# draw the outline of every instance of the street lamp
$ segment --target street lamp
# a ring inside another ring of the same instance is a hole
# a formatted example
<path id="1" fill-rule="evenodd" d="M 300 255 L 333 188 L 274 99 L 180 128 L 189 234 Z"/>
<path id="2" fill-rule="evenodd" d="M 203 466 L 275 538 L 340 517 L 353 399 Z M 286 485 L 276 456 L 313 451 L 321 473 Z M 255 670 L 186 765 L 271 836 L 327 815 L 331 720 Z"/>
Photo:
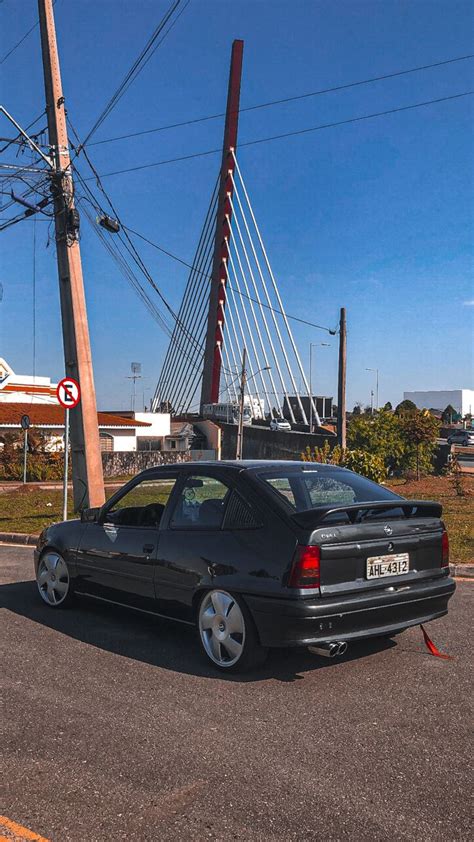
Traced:
<path id="1" fill-rule="evenodd" d="M 270 370 L 271 366 L 265 366 L 257 371 L 249 378 L 247 378 L 246 365 L 246 349 L 244 346 L 243 351 L 240 384 L 239 416 L 237 435 L 236 458 L 238 460 L 242 459 L 243 441 L 243 421 L 244 409 L 245 387 L 247 382 L 252 379 L 261 372 Z"/>
<path id="2" fill-rule="evenodd" d="M 367 368 L 364 370 L 371 371 L 375 373 L 376 373 L 376 410 L 380 409 L 379 408 L 379 369 L 377 368 Z"/>
<path id="3" fill-rule="evenodd" d="M 312 434 L 312 424 L 313 416 L 312 409 L 313 405 L 312 382 L 312 351 L 313 347 L 331 347 L 329 343 L 321 342 L 316 343 L 310 343 L 309 364 L 309 389 L 310 393 L 309 398 L 309 430 Z"/>

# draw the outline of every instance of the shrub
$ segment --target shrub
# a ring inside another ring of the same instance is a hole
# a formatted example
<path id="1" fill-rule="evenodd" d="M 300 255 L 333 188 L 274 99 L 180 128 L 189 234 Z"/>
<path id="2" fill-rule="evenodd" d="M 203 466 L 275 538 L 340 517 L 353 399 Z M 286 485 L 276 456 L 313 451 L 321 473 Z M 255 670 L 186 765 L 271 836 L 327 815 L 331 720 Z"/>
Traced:
<path id="1" fill-rule="evenodd" d="M 331 450 L 330 446 L 327 440 L 321 449 L 316 447 L 312 451 L 308 446 L 302 456 L 303 461 L 323 463 L 336 465 L 347 468 L 369 479 L 379 483 L 383 483 L 387 476 L 387 470 L 381 457 L 363 450 L 344 450 L 338 445 Z"/>
<path id="2" fill-rule="evenodd" d="M 27 462 L 27 481 L 32 482 L 37 481 L 62 480 L 64 475 L 64 455 L 59 453 L 43 454 L 38 453 L 34 454 L 28 453 Z M 12 453 L 2 453 L 0 457 L 0 480 L 7 481 L 21 481 L 23 478 L 23 455 L 21 451 L 16 450 Z"/>

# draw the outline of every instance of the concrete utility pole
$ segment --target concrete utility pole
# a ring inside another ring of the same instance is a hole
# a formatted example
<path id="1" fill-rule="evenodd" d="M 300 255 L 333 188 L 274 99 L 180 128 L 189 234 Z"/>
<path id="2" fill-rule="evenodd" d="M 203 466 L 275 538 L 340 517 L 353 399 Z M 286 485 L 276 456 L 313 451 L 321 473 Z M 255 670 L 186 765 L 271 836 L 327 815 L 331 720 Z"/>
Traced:
<path id="1" fill-rule="evenodd" d="M 338 442 L 344 450 L 346 447 L 346 341 L 347 337 L 346 326 L 346 308 L 341 308 L 340 312 L 339 335 L 339 355 L 338 378 L 338 403 L 337 424 Z"/>
<path id="2" fill-rule="evenodd" d="M 66 375 L 79 381 L 81 392 L 81 403 L 71 412 L 70 429 L 74 507 L 76 511 L 83 508 L 101 506 L 105 500 L 95 392 L 79 243 L 79 216 L 74 204 L 74 189 L 71 171 L 64 99 L 62 88 L 53 12 L 52 0 L 38 0 L 39 16 L 49 139 L 54 166 L 52 178 L 52 191 L 54 200 L 56 243 Z"/>
<path id="3" fill-rule="evenodd" d="M 224 314 L 227 276 L 224 261 L 228 259 L 228 250 L 226 239 L 230 240 L 231 232 L 229 222 L 232 210 L 228 196 L 233 194 L 233 183 L 231 178 L 235 165 L 231 152 L 237 145 L 238 120 L 240 100 L 240 93 L 243 53 L 243 40 L 233 41 L 229 82 L 220 181 L 220 186 L 216 222 L 214 253 L 210 294 L 201 397 L 201 412 L 203 404 L 218 403 L 221 366 L 221 353 L 224 325 Z"/>
<path id="4" fill-rule="evenodd" d="M 246 349 L 244 346 L 243 350 L 240 388 L 239 407 L 239 415 L 237 436 L 236 459 L 242 459 L 243 445 L 243 425 L 244 411 L 245 397 L 246 375 L 247 375 L 246 368 Z"/>

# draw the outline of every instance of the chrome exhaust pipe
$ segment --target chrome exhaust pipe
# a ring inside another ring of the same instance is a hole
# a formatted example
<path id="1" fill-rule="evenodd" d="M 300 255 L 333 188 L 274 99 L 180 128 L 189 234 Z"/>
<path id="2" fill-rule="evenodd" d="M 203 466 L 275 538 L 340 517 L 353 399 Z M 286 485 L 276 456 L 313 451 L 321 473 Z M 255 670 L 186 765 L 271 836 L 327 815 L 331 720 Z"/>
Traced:
<path id="1" fill-rule="evenodd" d="M 343 655 L 347 649 L 347 642 L 343 641 L 339 641 L 328 643 L 323 642 L 317 645 L 309 645 L 308 649 L 311 653 L 324 656 L 325 657 L 332 658 Z"/>
<path id="2" fill-rule="evenodd" d="M 311 653 L 324 656 L 325 657 L 332 658 L 336 657 L 339 653 L 339 649 L 340 645 L 338 642 L 328 643 L 323 643 L 316 645 L 309 645 L 308 649 Z"/>

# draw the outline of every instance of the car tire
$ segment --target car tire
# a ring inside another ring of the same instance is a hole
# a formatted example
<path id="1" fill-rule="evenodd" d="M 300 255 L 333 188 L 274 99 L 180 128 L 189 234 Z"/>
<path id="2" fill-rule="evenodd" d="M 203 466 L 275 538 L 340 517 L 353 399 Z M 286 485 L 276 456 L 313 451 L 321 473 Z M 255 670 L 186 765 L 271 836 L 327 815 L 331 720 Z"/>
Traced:
<path id="1" fill-rule="evenodd" d="M 256 628 L 250 613 L 242 598 L 220 589 L 206 591 L 200 601 L 197 614 L 197 622 L 201 647 L 208 660 L 217 668 L 226 672 L 248 672 L 263 664 L 267 656 L 267 650 L 260 645 Z"/>
<path id="2" fill-rule="evenodd" d="M 42 554 L 39 561 L 36 576 L 36 581 L 39 595 L 43 601 L 51 608 L 61 608 L 69 606 L 73 600 L 73 585 L 69 570 L 66 562 L 60 553 L 52 549 L 47 549 Z"/>

